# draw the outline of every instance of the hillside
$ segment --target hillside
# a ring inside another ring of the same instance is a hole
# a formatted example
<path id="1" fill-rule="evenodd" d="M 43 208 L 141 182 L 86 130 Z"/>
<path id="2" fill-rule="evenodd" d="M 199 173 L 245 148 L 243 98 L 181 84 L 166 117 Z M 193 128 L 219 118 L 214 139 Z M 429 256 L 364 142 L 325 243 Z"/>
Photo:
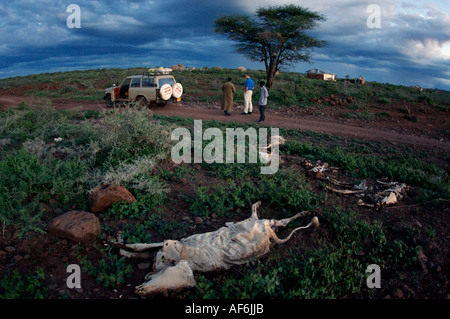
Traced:
<path id="1" fill-rule="evenodd" d="M 140 110 L 130 107 L 108 109 L 100 107 L 103 89 L 125 76 L 138 73 L 144 69 L 110 69 L 44 74 L 0 80 L 0 97 L 21 97 L 19 104 L 3 106 L 0 115 L 0 219 L 2 226 L 0 241 L 0 298 L 103 299 L 136 298 L 134 287 L 144 282 L 145 275 L 151 271 L 156 250 L 143 259 L 124 259 L 112 242 L 119 232 L 126 243 L 158 242 L 216 230 L 230 222 L 237 222 L 249 217 L 251 204 L 260 201 L 259 218 L 283 219 L 305 210 L 310 213 L 277 233 L 283 239 L 296 227 L 304 226 L 315 216 L 319 217 L 320 228 L 298 232 L 286 243 L 273 245 L 269 253 L 255 262 L 233 267 L 229 270 L 194 274 L 199 287 L 170 294 L 171 298 L 282 298 L 286 299 L 309 298 L 397 299 L 448 298 L 449 239 L 449 159 L 444 147 L 414 147 L 404 144 L 296 129 L 280 126 L 280 134 L 287 140 L 280 148 L 280 164 L 278 172 L 272 175 L 259 174 L 263 162 L 251 164 L 186 163 L 176 164 L 171 160 L 171 149 L 175 143 L 168 133 L 177 128 L 186 128 L 194 135 L 194 124 L 188 110 L 217 112 L 217 118 L 203 121 L 203 130 L 216 127 L 225 135 L 227 128 L 259 129 L 271 127 L 229 119 L 223 121 L 218 108 L 222 83 L 229 75 L 237 85 L 236 114 L 242 104 L 243 74 L 235 70 L 214 69 L 186 71 L 174 74 L 184 87 L 183 106 L 187 116 L 171 116 L 170 109 Z M 428 138 L 438 144 L 449 139 L 447 118 L 450 100 L 450 92 L 371 83 L 361 86 L 343 81 L 327 82 L 306 79 L 303 74 L 281 73 L 270 93 L 270 116 L 316 120 L 320 119 L 326 123 L 345 123 L 365 130 L 378 129 Z M 73 210 L 91 212 L 98 218 L 101 227 L 98 236 L 85 243 L 77 243 L 49 232 L 48 226 L 54 218 Z M 122 202 L 100 212 L 94 210 L 88 194 L 105 184 L 124 186 L 136 199 L 131 203 Z M 71 264 L 81 265 L 82 273 L 82 289 L 71 289 L 66 286 L 67 268 Z M 397 202 L 387 206 L 374 199 L 377 192 L 402 184 L 406 187 L 396 196 Z M 371 289 L 366 285 L 367 267 L 374 264 L 381 267 L 381 288 Z M 356 190 L 365 185 L 364 193 L 344 195 L 335 190 Z M 265 79 L 261 71 L 249 71 L 257 81 Z M 94 105 L 91 110 L 82 105 Z"/>

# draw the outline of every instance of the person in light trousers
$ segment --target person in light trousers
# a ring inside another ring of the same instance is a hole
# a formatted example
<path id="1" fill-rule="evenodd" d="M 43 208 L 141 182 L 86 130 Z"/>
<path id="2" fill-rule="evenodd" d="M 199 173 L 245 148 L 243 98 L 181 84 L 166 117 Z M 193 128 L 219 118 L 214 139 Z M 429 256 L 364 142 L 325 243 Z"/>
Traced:
<path id="1" fill-rule="evenodd" d="M 253 107 L 252 102 L 252 97 L 254 86 L 254 82 L 251 78 L 249 74 L 246 74 L 245 90 L 244 95 L 244 110 L 243 115 L 252 114 Z"/>
<path id="2" fill-rule="evenodd" d="M 259 123 L 264 122 L 265 118 L 265 110 L 267 105 L 268 99 L 269 94 L 267 88 L 265 87 L 265 83 L 266 82 L 262 81 L 260 83 L 261 90 L 259 102 L 260 118 L 258 122 Z"/>

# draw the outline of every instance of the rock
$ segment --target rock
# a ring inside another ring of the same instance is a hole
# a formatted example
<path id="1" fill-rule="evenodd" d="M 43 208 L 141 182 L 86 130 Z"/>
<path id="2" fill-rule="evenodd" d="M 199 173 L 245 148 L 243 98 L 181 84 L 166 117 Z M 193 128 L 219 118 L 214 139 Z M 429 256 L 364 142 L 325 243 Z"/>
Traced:
<path id="1" fill-rule="evenodd" d="M 82 211 L 71 211 L 55 218 L 49 223 L 48 228 L 49 232 L 59 237 L 65 238 L 77 242 L 87 242 L 95 240 L 101 230 L 99 219 L 93 214 Z"/>
<path id="2" fill-rule="evenodd" d="M 0 250 L 0 257 L 1 257 L 7 254 L 7 252 L 6 251 Z"/>
<path id="3" fill-rule="evenodd" d="M 183 221 L 188 221 L 190 219 L 189 216 L 184 216 L 180 219 Z"/>
<path id="4" fill-rule="evenodd" d="M 173 71 L 182 71 L 186 70 L 186 67 L 182 64 L 177 64 L 179 65 L 174 65 L 171 67 Z"/>
<path id="5" fill-rule="evenodd" d="M 118 202 L 124 202 L 131 203 L 137 200 L 125 187 L 116 185 L 102 187 L 97 189 L 89 195 L 89 203 L 91 208 L 91 212 L 102 212 L 107 210 L 112 207 L 113 203 Z"/>
<path id="6" fill-rule="evenodd" d="M 238 70 L 242 72 L 245 72 L 246 70 L 246 68 L 242 66 L 238 67 Z"/>
<path id="7" fill-rule="evenodd" d="M 196 224 L 202 224 L 204 222 L 203 218 L 199 217 L 195 217 L 194 222 Z"/>
<path id="8" fill-rule="evenodd" d="M 20 262 L 23 258 L 21 255 L 15 255 L 13 258 L 16 263 Z"/>
<path id="9" fill-rule="evenodd" d="M 401 289 L 397 288 L 394 293 L 394 297 L 399 299 L 403 298 L 403 291 Z"/>
<path id="10" fill-rule="evenodd" d="M 216 219 L 217 218 L 217 214 L 216 213 L 212 213 L 211 218 Z"/>
<path id="11" fill-rule="evenodd" d="M 5 251 L 9 253 L 11 253 L 17 250 L 16 249 L 16 248 L 12 246 L 8 246 L 4 248 Z"/>

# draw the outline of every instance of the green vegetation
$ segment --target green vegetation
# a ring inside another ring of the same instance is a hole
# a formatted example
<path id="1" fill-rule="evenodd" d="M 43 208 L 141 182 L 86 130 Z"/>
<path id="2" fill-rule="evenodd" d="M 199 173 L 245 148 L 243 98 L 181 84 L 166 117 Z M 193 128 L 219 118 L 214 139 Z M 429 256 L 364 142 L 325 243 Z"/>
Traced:
<path id="1" fill-rule="evenodd" d="M 9 274 L 4 276 L 0 281 L 0 299 L 43 299 L 47 297 L 48 289 L 42 286 L 42 282 L 45 278 L 45 274 L 43 268 L 39 268 L 32 272 L 31 271 L 21 276 L 17 270 L 10 271 Z"/>
<path id="2" fill-rule="evenodd" d="M 107 249 L 103 252 L 104 258 L 100 259 L 97 266 L 95 265 L 89 260 L 85 257 L 81 259 L 80 263 L 83 271 L 87 272 L 87 273 L 95 278 L 96 283 L 100 284 L 106 287 L 118 288 L 119 284 L 124 284 L 126 279 L 130 278 L 134 271 L 130 264 L 127 265 L 125 261 L 125 257 L 120 257 L 109 249 Z"/>
<path id="3" fill-rule="evenodd" d="M 257 263 L 245 265 L 235 271 L 195 275 L 201 289 L 189 291 L 188 296 L 195 298 L 368 298 L 375 294 L 365 286 L 366 265 L 375 263 L 383 267 L 387 278 L 397 282 L 407 272 L 419 281 L 423 276 L 416 256 L 423 248 L 417 238 L 424 238 L 429 241 L 442 237 L 438 227 L 403 227 L 384 224 L 382 213 L 364 214 L 358 207 L 325 191 L 324 182 L 311 179 L 300 167 L 303 159 L 323 161 L 340 168 L 339 172 L 356 184 L 363 179 L 385 178 L 407 183 L 414 188 L 416 197 L 408 199 L 420 209 L 419 203 L 428 203 L 436 216 L 444 213 L 450 196 L 448 154 L 438 150 L 420 151 L 399 145 L 371 142 L 316 133 L 280 128 L 280 134 L 288 140 L 280 149 L 284 161 L 275 175 L 260 175 L 261 164 L 173 164 L 169 159 L 172 146 L 171 130 L 181 126 L 193 131 L 193 119 L 152 115 L 146 110 L 128 109 L 101 111 L 55 111 L 45 99 L 34 104 L 24 103 L 19 107 L 0 112 L 0 226 L 8 235 L 29 238 L 44 230 L 47 222 L 58 213 L 47 208 L 88 210 L 88 193 L 102 184 L 119 184 L 128 188 L 137 199 L 132 204 L 117 203 L 108 211 L 100 215 L 102 232 L 89 251 L 80 244 L 76 258 L 90 278 L 106 288 L 121 289 L 134 275 L 133 266 L 102 241 L 120 231 L 125 242 L 157 242 L 170 238 L 178 239 L 185 236 L 249 216 L 249 206 L 260 199 L 263 203 L 261 213 L 264 218 L 284 218 L 306 209 L 319 216 L 321 227 L 316 233 L 305 233 L 295 244 L 279 246 Z M 369 83 L 362 87 L 342 82 L 316 82 L 294 73 L 281 73 L 273 86 L 271 96 L 275 104 L 303 106 L 308 97 L 339 93 L 343 90 L 361 100 L 384 99 L 386 106 L 399 100 L 414 101 L 429 93 L 402 87 Z M 41 298 L 49 296 L 43 283 L 48 269 L 40 268 L 26 273 L 0 269 L 0 298 Z M 186 83 L 186 98 L 195 100 L 197 92 L 190 93 L 193 87 L 218 93 L 224 79 L 229 76 L 239 79 L 244 74 L 234 70 L 217 69 L 186 71 L 176 74 L 180 82 Z M 34 83 L 62 82 L 81 77 L 86 87 L 97 84 L 96 77 L 117 75 L 123 76 L 140 70 L 98 70 L 34 76 L 0 81 L 0 86 L 15 85 L 14 81 Z M 389 112 L 369 113 L 365 109 L 364 101 L 348 110 L 345 116 L 360 118 L 389 118 Z M 203 121 L 203 129 L 214 126 L 225 132 L 226 128 L 260 128 L 255 124 L 244 124 L 233 122 Z M 434 107 L 448 108 L 448 102 L 437 92 L 422 100 Z M 193 224 L 180 218 L 200 216 L 211 223 L 213 212 L 218 224 Z M 60 88 L 60 94 L 72 94 L 79 84 L 67 82 L 67 88 Z M 292 228 L 307 223 L 306 217 L 292 223 Z M 250 71 L 256 79 L 263 78 L 264 72 Z"/>
<path id="4" fill-rule="evenodd" d="M 344 296 L 371 294 L 365 283 L 367 265 L 375 263 L 383 267 L 388 265 L 393 269 L 403 268 L 406 262 L 410 266 L 415 260 L 416 250 L 421 247 L 410 248 L 412 243 L 407 244 L 402 241 L 388 242 L 381 223 L 377 222 L 369 222 L 363 219 L 354 212 L 337 207 L 329 211 L 323 211 L 321 224 L 331 236 L 327 241 L 321 240 L 321 247 L 305 253 L 303 247 L 292 247 L 287 253 L 289 258 L 275 258 L 271 261 L 259 263 L 256 267 L 248 267 L 241 277 L 237 278 L 230 274 L 226 274 L 225 278 L 221 278 L 220 282 L 205 275 L 198 275 L 199 286 L 203 291 L 197 297 L 212 298 L 337 298 Z M 364 251 L 364 255 L 357 252 Z"/>
<path id="5" fill-rule="evenodd" d="M 334 82 L 311 79 L 307 78 L 305 74 L 294 72 L 280 72 L 275 76 L 275 80 L 270 91 L 270 102 L 272 108 L 303 107 L 310 105 L 309 99 L 330 96 L 331 94 L 353 96 L 362 110 L 368 103 L 377 103 L 388 109 L 392 104 L 419 103 L 445 110 L 450 109 L 450 92 L 434 89 L 425 89 L 421 91 L 416 88 L 385 83 L 367 82 L 362 86 L 340 78 Z M 103 89 L 110 87 L 113 83 L 118 84 L 127 76 L 143 73 L 147 68 L 117 69 L 96 69 L 92 70 L 49 73 L 10 78 L 0 80 L 0 89 L 9 89 L 21 86 L 31 86 L 22 90 L 27 95 L 60 100 L 98 101 L 103 104 Z M 235 102 L 243 104 L 244 75 L 248 72 L 257 83 L 262 80 L 266 80 L 267 73 L 262 70 L 247 70 L 245 73 L 235 69 L 216 68 L 205 68 L 173 72 L 177 81 L 183 84 L 184 91 L 183 100 L 187 102 L 220 103 L 223 84 L 229 77 L 233 78 L 237 91 L 235 95 Z M 258 96 L 254 95 L 255 103 Z M 38 89 L 32 85 L 39 85 Z"/>

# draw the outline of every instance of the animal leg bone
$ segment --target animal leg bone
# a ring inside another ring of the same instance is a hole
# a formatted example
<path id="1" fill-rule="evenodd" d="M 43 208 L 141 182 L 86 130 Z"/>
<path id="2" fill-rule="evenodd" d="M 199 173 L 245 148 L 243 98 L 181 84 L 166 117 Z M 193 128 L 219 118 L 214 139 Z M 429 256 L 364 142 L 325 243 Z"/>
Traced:
<path id="1" fill-rule="evenodd" d="M 309 212 L 305 211 L 300 213 L 299 213 L 289 218 L 284 219 L 280 220 L 274 220 L 273 222 L 273 226 L 278 227 L 285 227 L 293 220 L 304 216 Z"/>
<path id="2" fill-rule="evenodd" d="M 365 191 L 363 190 L 340 190 L 327 186 L 326 185 L 326 189 L 333 191 L 333 192 L 345 195 L 358 194 L 362 193 Z"/>
<path id="3" fill-rule="evenodd" d="M 312 226 L 319 227 L 319 221 L 317 217 L 313 217 L 312 221 L 306 226 L 295 228 L 289 235 L 289 236 L 284 239 L 279 239 L 275 233 L 273 238 L 276 243 L 281 244 L 287 242 L 292 236 L 295 232 L 302 229 L 306 229 Z"/>

